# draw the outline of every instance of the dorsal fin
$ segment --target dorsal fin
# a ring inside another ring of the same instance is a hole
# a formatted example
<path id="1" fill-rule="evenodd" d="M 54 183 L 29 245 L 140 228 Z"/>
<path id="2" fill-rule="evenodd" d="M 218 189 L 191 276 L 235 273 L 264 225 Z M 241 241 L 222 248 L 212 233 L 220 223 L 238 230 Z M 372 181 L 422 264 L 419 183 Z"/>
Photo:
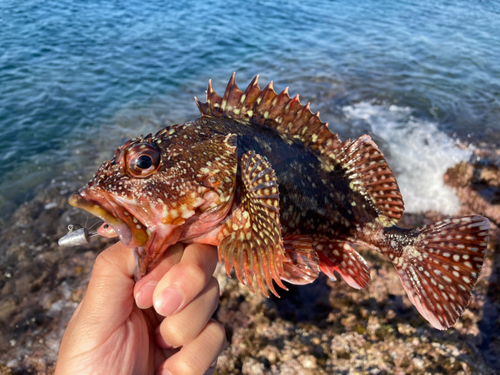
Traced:
<path id="1" fill-rule="evenodd" d="M 239 89 L 235 80 L 235 73 L 233 74 L 222 97 L 218 96 L 209 80 L 206 98 L 207 102 L 202 104 L 196 97 L 195 99 L 202 116 L 222 117 L 248 121 L 273 128 L 293 141 L 300 141 L 305 147 L 320 154 L 327 168 L 333 170 L 339 166 L 346 171 L 346 175 L 351 181 L 352 188 L 367 196 L 372 205 L 379 214 L 379 218 L 384 226 L 389 226 L 398 222 L 404 212 L 404 205 L 400 191 L 392 171 L 387 164 L 382 153 L 368 135 L 364 135 L 353 141 L 349 140 L 341 143 L 337 135 L 332 133 L 328 128 L 328 124 L 321 121 L 319 117 L 319 112 L 315 114 L 311 112 L 309 103 L 305 106 L 300 103 L 298 94 L 293 99 L 289 96 L 287 87 L 278 95 L 274 90 L 272 82 L 262 91 L 258 84 L 258 75 L 254 78 L 244 92 Z"/>
<path id="2" fill-rule="evenodd" d="M 272 82 L 262 91 L 258 84 L 258 76 L 255 77 L 244 92 L 239 89 L 235 80 L 235 73 L 233 73 L 222 98 L 215 92 L 209 80 L 206 98 L 207 102 L 202 104 L 196 97 L 196 102 L 202 115 L 230 118 L 249 121 L 253 123 L 268 126 L 287 136 L 292 140 L 299 140 L 308 148 L 323 154 L 340 144 L 337 135 L 332 133 L 328 128 L 328 124 L 321 121 L 318 113 L 312 114 L 309 103 L 305 106 L 300 103 L 298 95 L 291 99 L 286 88 L 278 95 L 274 90 Z"/>

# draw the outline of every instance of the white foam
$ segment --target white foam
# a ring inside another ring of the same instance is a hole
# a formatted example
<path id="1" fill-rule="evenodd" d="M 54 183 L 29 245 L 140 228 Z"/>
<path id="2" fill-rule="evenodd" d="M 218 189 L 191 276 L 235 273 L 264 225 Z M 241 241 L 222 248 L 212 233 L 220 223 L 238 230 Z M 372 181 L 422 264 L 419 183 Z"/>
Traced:
<path id="1" fill-rule="evenodd" d="M 384 141 L 379 147 L 386 156 L 389 165 L 396 175 L 399 186 L 405 202 L 405 211 L 414 213 L 432 210 L 449 215 L 455 214 L 461 205 L 453 189 L 444 184 L 443 177 L 447 169 L 462 161 L 469 161 L 473 150 L 472 146 L 465 148 L 460 148 L 457 142 L 438 129 L 436 123 L 419 119 L 413 116 L 411 108 L 406 107 L 390 106 L 362 102 L 354 105 L 343 107 L 343 111 L 348 121 L 354 126 L 362 125 L 365 129 L 367 123 L 371 129 L 371 135 Z"/>

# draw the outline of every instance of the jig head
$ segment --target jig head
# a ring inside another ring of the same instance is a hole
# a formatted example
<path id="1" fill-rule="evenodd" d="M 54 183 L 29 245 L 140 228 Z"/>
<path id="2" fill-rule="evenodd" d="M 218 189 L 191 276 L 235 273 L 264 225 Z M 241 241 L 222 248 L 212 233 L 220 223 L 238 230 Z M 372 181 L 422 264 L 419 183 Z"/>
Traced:
<path id="1" fill-rule="evenodd" d="M 90 238 L 99 234 L 96 232 L 89 233 L 89 229 L 78 224 L 72 225 L 71 223 L 68 227 L 68 232 L 65 236 L 61 237 L 58 241 L 59 246 L 67 247 L 71 247 L 83 245 L 90 243 Z"/>

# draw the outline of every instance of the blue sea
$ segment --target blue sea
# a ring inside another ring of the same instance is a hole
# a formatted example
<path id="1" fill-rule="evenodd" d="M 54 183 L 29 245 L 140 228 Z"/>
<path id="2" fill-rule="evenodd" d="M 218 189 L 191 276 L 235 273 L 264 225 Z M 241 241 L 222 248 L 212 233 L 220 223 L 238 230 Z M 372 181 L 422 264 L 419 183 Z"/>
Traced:
<path id="1" fill-rule="evenodd" d="M 462 160 L 470 160 L 476 147 L 496 147 L 500 141 L 500 2 L 494 1 L 298 1 L 187 1 L 183 2 L 137 1 L 2 0 L 0 7 L 0 216 L 5 219 L 39 189 L 71 179 L 87 180 L 99 164 L 111 156 L 115 148 L 130 137 L 156 131 L 163 126 L 187 121 L 199 115 L 192 97 L 203 98 L 209 78 L 217 91 L 222 91 L 234 70 L 240 87 L 244 87 L 259 73 L 262 87 L 272 80 L 279 91 L 289 85 L 291 95 L 299 94 L 303 103 L 311 101 L 311 106 L 343 139 L 369 133 L 381 147 L 396 174 L 409 211 L 432 209 L 451 214 L 458 206 L 454 193 L 443 185 L 442 177 L 447 168 Z"/>

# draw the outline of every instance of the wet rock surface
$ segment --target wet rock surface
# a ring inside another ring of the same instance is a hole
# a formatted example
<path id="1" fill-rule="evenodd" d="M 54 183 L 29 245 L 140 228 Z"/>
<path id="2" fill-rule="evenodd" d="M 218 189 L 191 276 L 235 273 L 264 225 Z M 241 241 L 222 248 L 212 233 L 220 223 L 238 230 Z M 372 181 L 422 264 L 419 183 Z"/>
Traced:
<path id="1" fill-rule="evenodd" d="M 81 182 L 66 183 L 54 183 L 49 187 L 39 191 L 31 201 L 20 206 L 3 226 L 0 236 L 0 325 L 2 333 L 0 339 L 0 374 L 53 373 L 60 342 L 66 326 L 74 310 L 84 295 L 95 257 L 106 245 L 115 242 L 102 238 L 94 239 L 88 246 L 76 248 L 60 248 L 56 241 L 67 233 L 68 224 L 85 224 L 86 216 L 78 210 L 70 208 L 67 202 L 68 195 L 80 187 Z M 89 219 L 93 223 L 97 219 Z"/>
<path id="2" fill-rule="evenodd" d="M 469 307 L 454 327 L 446 331 L 434 330 L 410 303 L 391 264 L 372 251 L 357 248 L 371 267 L 371 284 L 364 290 L 354 290 L 341 280 L 331 281 L 323 276 L 309 286 L 289 286 L 289 292 L 280 291 L 281 298 L 254 295 L 233 278 L 227 278 L 222 267 L 217 268 L 216 275 L 221 285 L 220 305 L 215 316 L 226 328 L 229 345 L 218 360 L 217 374 L 500 374 L 500 250 L 497 239 L 500 220 L 500 156 L 494 151 L 477 151 L 478 162 L 463 163 L 449 170 L 445 177 L 446 183 L 455 188 L 462 203 L 460 215 L 476 213 L 487 216 L 492 223 L 488 254 Z M 67 232 L 67 224 L 85 224 L 86 215 L 66 204 L 68 195 L 83 184 L 76 177 L 64 182 L 53 182 L 50 186 L 35 192 L 34 198 L 16 209 L 11 218 L 4 223 L 0 235 L 0 374 L 52 374 L 63 332 L 75 308 L 84 295 L 94 260 L 99 252 L 114 241 L 97 237 L 84 247 L 60 248 L 56 241 Z M 406 214 L 399 225 L 410 227 L 445 218 L 436 213 Z M 90 218 L 90 225 L 97 220 Z"/>

